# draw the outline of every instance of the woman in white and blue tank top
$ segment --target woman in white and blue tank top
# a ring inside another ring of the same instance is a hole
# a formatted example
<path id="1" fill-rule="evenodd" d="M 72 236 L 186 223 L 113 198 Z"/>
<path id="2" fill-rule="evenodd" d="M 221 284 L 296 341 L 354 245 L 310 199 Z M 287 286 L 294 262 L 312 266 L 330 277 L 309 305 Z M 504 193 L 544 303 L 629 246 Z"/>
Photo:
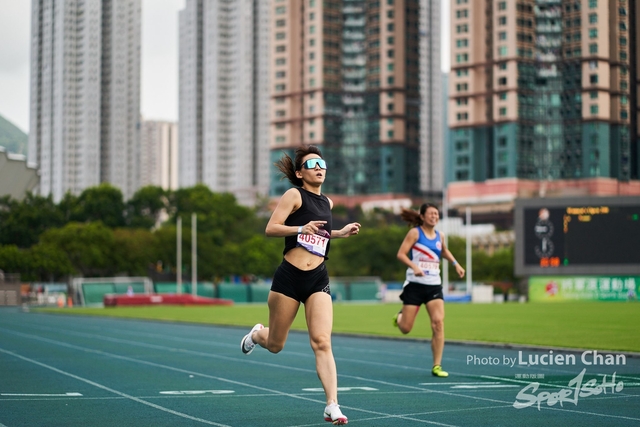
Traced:
<path id="1" fill-rule="evenodd" d="M 462 278 L 466 272 L 457 262 L 444 243 L 444 234 L 434 229 L 439 220 L 439 211 L 436 205 L 428 203 L 421 205 L 419 212 L 408 210 L 403 210 L 401 217 L 413 226 L 406 235 L 397 253 L 397 258 L 407 266 L 406 279 L 403 285 L 403 291 L 400 297 L 403 302 L 403 309 L 395 315 L 393 321 L 403 334 L 408 334 L 412 329 L 420 306 L 424 303 L 430 317 L 432 332 L 431 344 L 433 359 L 432 375 L 439 377 L 447 377 L 448 373 L 443 370 L 441 366 L 444 343 L 444 304 L 440 273 L 440 262 L 442 258 L 446 259 L 454 265 L 458 274 Z"/>

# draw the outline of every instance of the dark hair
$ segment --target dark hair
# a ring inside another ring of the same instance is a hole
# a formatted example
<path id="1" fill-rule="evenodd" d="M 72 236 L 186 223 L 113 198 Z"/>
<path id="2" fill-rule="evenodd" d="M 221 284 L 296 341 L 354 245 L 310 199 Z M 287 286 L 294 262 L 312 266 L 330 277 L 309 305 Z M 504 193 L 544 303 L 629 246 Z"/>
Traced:
<path id="1" fill-rule="evenodd" d="M 428 208 L 430 207 L 434 208 L 440 213 L 438 206 L 432 203 L 425 203 L 420 206 L 419 211 L 416 211 L 403 208 L 400 215 L 401 219 L 408 223 L 410 227 L 422 226 L 423 221 L 420 216 L 425 214 Z"/>
<path id="2" fill-rule="evenodd" d="M 296 176 L 295 172 L 302 168 L 302 159 L 309 154 L 318 154 L 322 159 L 322 155 L 319 149 L 316 146 L 310 145 L 296 148 L 295 153 L 295 159 L 291 159 L 289 155 L 285 153 L 274 165 L 280 170 L 283 175 L 283 179 L 287 178 L 292 185 L 300 187 L 303 185 L 303 180 Z"/>

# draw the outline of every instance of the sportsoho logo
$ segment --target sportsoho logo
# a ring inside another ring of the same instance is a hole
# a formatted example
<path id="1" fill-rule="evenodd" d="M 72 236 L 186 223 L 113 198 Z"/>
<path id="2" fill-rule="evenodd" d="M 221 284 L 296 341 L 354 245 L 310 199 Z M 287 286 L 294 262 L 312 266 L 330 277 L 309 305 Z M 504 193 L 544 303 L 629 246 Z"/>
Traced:
<path id="1" fill-rule="evenodd" d="M 624 382 L 616 380 L 616 371 L 611 375 L 598 375 L 601 379 L 596 378 L 586 379 L 587 368 L 583 368 L 580 373 L 568 382 L 566 386 L 562 385 L 536 382 L 531 382 L 519 391 L 513 404 L 514 409 L 523 409 L 536 405 L 539 411 L 543 402 L 548 406 L 554 406 L 558 404 L 572 403 L 577 406 L 579 399 L 602 394 L 611 394 L 620 393 L 624 388 Z M 549 367 L 554 365 L 563 367 L 580 365 L 587 366 L 619 366 L 626 365 L 626 356 L 622 354 L 599 353 L 595 350 L 584 351 L 580 354 L 565 354 L 551 350 L 545 353 L 536 352 L 529 354 L 519 350 L 516 358 L 505 355 L 498 357 L 479 357 L 475 355 L 467 355 L 467 365 L 488 366 L 486 365 L 526 368 Z M 544 375 L 516 374 L 516 378 L 544 378 Z M 541 391 L 540 387 L 548 389 L 552 387 L 551 391 Z"/>
<path id="2" fill-rule="evenodd" d="M 579 399 L 602 394 L 613 394 L 621 392 L 625 387 L 622 381 L 616 382 L 616 371 L 610 376 L 603 375 L 600 382 L 596 377 L 585 381 L 586 367 L 579 374 L 568 382 L 567 387 L 554 391 L 538 391 L 540 382 L 531 382 L 517 394 L 513 407 L 517 409 L 522 409 L 536 405 L 539 411 L 542 403 L 552 406 L 557 404 L 572 403 L 577 406 Z M 517 366 L 549 366 L 554 365 L 573 366 L 577 364 L 576 355 L 550 352 L 543 354 L 534 354 L 524 355 L 522 351 L 518 351 Z M 579 360 L 582 364 L 588 366 L 613 366 L 626 365 L 626 356 L 622 354 L 601 354 L 594 350 L 581 352 Z M 517 363 L 514 357 L 511 367 Z"/>

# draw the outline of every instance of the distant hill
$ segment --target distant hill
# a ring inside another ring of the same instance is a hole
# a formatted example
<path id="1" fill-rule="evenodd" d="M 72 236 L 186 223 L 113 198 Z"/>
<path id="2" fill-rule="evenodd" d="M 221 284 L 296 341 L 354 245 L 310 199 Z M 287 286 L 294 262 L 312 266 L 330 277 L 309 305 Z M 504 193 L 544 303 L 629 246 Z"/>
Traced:
<path id="1" fill-rule="evenodd" d="M 0 115 L 0 145 L 6 148 L 8 152 L 27 155 L 28 137 L 24 132 Z"/>

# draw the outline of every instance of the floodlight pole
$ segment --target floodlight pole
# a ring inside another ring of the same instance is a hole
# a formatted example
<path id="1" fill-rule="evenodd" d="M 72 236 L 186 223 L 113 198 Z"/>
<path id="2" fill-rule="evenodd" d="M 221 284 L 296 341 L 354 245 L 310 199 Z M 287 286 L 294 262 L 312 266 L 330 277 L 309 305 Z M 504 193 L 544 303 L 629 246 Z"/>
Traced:
<path id="1" fill-rule="evenodd" d="M 445 235 L 444 244 L 448 249 L 448 237 L 449 233 L 448 226 L 448 211 L 447 194 L 446 187 L 443 191 L 443 199 L 442 203 L 443 219 L 443 230 Z M 443 258 L 443 292 L 446 296 L 449 292 L 449 283 L 448 264 L 448 260 L 445 258 Z"/>
<path id="2" fill-rule="evenodd" d="M 472 283 L 472 259 L 471 230 L 471 210 L 469 205 L 466 208 L 466 268 L 466 278 L 467 290 L 471 295 L 473 286 Z"/>
<path id="3" fill-rule="evenodd" d="M 196 213 L 192 213 L 192 274 L 192 294 L 194 297 L 197 296 L 197 217 Z"/>
<path id="4" fill-rule="evenodd" d="M 176 271 L 177 282 L 176 283 L 176 294 L 182 294 L 182 232 L 182 220 L 179 215 L 177 219 L 176 230 L 176 246 L 177 250 Z"/>

